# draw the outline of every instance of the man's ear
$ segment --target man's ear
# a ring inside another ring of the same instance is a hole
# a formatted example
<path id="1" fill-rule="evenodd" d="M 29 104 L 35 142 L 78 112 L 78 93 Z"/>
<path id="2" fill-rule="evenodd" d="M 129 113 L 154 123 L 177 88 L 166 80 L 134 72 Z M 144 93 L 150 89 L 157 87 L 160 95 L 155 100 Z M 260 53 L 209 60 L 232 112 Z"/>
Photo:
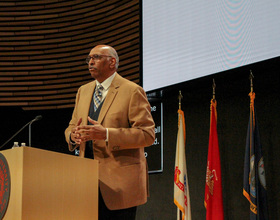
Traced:
<path id="1" fill-rule="evenodd" d="M 110 63 L 110 68 L 115 68 L 116 60 L 114 57 L 112 57 Z"/>

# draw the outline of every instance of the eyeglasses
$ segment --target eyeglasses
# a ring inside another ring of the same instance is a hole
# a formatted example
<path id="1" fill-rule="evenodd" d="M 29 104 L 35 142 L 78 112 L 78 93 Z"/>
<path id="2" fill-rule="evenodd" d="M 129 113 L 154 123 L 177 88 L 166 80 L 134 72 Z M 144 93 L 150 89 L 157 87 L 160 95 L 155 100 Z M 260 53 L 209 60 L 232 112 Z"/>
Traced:
<path id="1" fill-rule="evenodd" d="M 90 60 L 93 59 L 94 61 L 101 60 L 103 56 L 104 57 L 111 57 L 113 56 L 105 55 L 93 54 L 92 56 L 88 55 L 86 59 L 86 63 L 89 64 Z"/>

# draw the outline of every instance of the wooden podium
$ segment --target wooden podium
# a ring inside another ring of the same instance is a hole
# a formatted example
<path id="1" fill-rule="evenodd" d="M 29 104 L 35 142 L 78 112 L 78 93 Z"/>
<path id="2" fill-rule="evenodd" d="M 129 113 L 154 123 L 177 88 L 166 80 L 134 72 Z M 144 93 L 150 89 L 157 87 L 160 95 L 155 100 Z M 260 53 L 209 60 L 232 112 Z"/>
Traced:
<path id="1" fill-rule="evenodd" d="M 39 149 L 28 147 L 18 147 L 18 148 L 1 151 L 7 160 L 10 171 L 11 183 L 9 202 L 8 207 L 3 219 L 8 220 L 39 220 L 47 219 L 60 220 L 93 220 L 98 219 L 98 161 Z"/>

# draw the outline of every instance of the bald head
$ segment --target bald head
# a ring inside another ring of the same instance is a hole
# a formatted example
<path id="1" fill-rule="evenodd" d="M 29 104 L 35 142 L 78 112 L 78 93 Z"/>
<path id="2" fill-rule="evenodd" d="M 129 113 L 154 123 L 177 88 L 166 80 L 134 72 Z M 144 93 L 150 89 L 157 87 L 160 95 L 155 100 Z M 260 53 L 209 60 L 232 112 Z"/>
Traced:
<path id="1" fill-rule="evenodd" d="M 117 53 L 115 49 L 113 47 L 106 45 L 97 45 L 91 50 L 89 54 L 89 58 L 87 62 L 89 66 L 89 70 L 91 74 L 91 76 L 101 83 L 116 72 L 118 67 L 119 62 L 119 58 Z"/>
<path id="2" fill-rule="evenodd" d="M 99 50 L 103 53 L 102 54 L 111 56 L 111 57 L 115 58 L 116 62 L 115 67 L 117 71 L 119 64 L 119 58 L 116 50 L 112 47 L 108 45 L 98 45 L 94 48 L 98 49 L 96 48 L 101 49 Z"/>

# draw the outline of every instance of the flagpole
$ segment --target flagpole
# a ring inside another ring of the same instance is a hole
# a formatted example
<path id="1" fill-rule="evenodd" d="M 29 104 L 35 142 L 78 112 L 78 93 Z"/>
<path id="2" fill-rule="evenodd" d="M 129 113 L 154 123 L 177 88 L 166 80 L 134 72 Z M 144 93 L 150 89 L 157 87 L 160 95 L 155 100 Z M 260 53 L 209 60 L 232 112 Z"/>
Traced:
<path id="1" fill-rule="evenodd" d="M 250 81 L 251 93 L 253 93 L 253 82 L 254 74 L 253 76 L 251 69 L 250 72 L 249 79 Z"/>
<path id="2" fill-rule="evenodd" d="M 212 83 L 213 93 L 213 101 L 215 101 L 215 90 L 216 86 L 214 78 L 213 81 L 213 85 Z"/>
<path id="3" fill-rule="evenodd" d="M 181 110 L 181 101 L 183 97 L 180 89 L 178 98 L 179 100 L 179 110 Z"/>
<path id="4" fill-rule="evenodd" d="M 183 97 L 180 89 L 179 91 L 179 97 L 178 95 L 179 103 L 179 110 L 181 110 L 181 101 Z M 182 214 L 181 210 L 177 208 L 177 209 L 179 212 L 179 219 L 181 220 L 182 218 Z M 178 219 L 178 216 L 177 217 Z"/>
<path id="5" fill-rule="evenodd" d="M 252 113 L 254 116 L 254 105 L 255 93 L 253 91 L 253 80 L 254 76 L 251 70 L 250 71 L 249 79 L 250 81 L 250 86 L 251 90 L 249 94 L 250 98 L 250 108 L 252 109 Z M 253 115 L 253 123 L 255 123 L 255 118 Z"/>

